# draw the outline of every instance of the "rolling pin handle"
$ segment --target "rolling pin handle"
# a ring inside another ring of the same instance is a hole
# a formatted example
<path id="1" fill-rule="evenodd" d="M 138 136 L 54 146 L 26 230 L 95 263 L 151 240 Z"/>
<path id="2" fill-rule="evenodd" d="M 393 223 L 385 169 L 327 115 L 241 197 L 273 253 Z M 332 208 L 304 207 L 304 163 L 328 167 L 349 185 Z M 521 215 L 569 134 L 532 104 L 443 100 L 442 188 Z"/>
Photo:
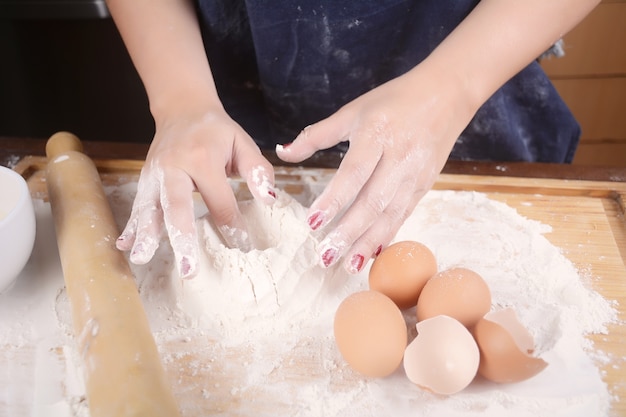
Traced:
<path id="1" fill-rule="evenodd" d="M 48 158 L 53 158 L 69 151 L 83 152 L 83 146 L 79 138 L 75 135 L 69 132 L 62 131 L 56 133 L 49 138 L 46 144 L 46 154 Z"/>

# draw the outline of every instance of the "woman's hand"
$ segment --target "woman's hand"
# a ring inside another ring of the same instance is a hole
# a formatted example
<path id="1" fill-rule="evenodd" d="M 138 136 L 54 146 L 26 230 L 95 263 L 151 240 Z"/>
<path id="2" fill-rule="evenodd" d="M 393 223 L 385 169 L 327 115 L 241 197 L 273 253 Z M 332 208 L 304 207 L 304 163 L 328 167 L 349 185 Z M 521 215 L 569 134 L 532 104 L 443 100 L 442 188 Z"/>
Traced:
<path id="1" fill-rule="evenodd" d="M 346 212 L 321 243 L 319 250 L 322 263 L 329 266 L 345 255 L 345 265 L 349 272 L 359 272 L 367 258 L 392 239 L 400 226 L 424 194 L 429 190 L 443 166 L 454 143 L 480 106 L 502 85 L 573 27 L 596 6 L 599 0 L 536 0 L 518 1 L 482 0 L 462 23 L 421 63 L 404 75 L 389 82 L 352 101 L 330 117 L 305 129 L 289 147 L 277 147 L 277 154 L 286 161 L 299 162 L 318 150 L 328 148 L 348 139 L 350 147 L 334 178 L 310 209 L 308 221 L 313 230 L 325 226 L 341 213 Z"/>
<path id="2" fill-rule="evenodd" d="M 270 205 L 275 199 L 273 167 L 261 154 L 257 146 L 245 131 L 227 115 L 223 109 L 219 107 L 201 111 L 181 111 L 176 114 L 168 114 L 167 118 L 157 124 L 156 134 L 149 151 L 139 179 L 138 188 L 130 218 L 125 229 L 117 241 L 117 247 L 121 250 L 130 250 L 130 261 L 137 264 L 147 263 L 153 256 L 161 241 L 163 230 L 166 231 L 175 255 L 179 275 L 184 278 L 193 276 L 196 271 L 198 256 L 198 244 L 192 195 L 194 189 L 199 191 L 210 212 L 212 219 L 221 233 L 227 245 L 248 251 L 251 247 L 245 224 L 227 178 L 232 175 L 239 175 L 245 180 L 254 197 Z"/>
<path id="3" fill-rule="evenodd" d="M 274 199 L 272 167 L 246 132 L 228 116 L 220 102 L 205 52 L 194 4 L 191 0 L 107 0 L 107 4 L 143 82 L 149 98 L 151 112 L 156 122 L 156 133 L 139 180 L 138 189 L 128 224 L 117 242 L 118 249 L 131 251 L 130 258 L 133 263 L 146 263 L 154 256 L 165 228 L 174 252 L 179 273 L 183 277 L 190 277 L 196 272 L 198 252 L 192 194 L 194 188 L 199 191 L 227 244 L 245 249 L 249 248 L 245 225 L 226 177 L 238 174 L 246 180 L 253 196 L 270 204 Z"/>
<path id="4" fill-rule="evenodd" d="M 308 127 L 288 146 L 277 147 L 278 156 L 285 161 L 296 162 L 304 160 L 318 150 L 331 147 L 342 141 L 349 141 L 349 148 L 335 175 L 324 191 L 310 207 L 307 220 L 313 230 L 322 228 L 335 219 L 339 218 L 319 246 L 319 257 L 326 268 L 345 256 L 344 267 L 353 274 L 360 271 L 369 258 L 389 242 L 426 192 L 430 189 L 446 161 L 454 142 L 470 120 L 475 110 L 460 98 L 460 93 L 442 83 L 442 79 L 416 68 L 411 73 L 391 81 L 369 92 L 349 103 L 329 118 Z"/>

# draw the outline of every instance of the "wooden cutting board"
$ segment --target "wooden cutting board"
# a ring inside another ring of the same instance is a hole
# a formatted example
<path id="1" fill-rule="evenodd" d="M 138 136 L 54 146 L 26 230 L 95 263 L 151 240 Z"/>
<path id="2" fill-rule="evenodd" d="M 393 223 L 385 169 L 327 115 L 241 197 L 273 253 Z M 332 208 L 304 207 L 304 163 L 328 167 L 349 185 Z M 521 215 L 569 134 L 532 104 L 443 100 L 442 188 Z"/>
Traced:
<path id="1" fill-rule="evenodd" d="M 501 201 L 516 209 L 520 214 L 551 226 L 553 231 L 545 236 L 570 259 L 578 269 L 586 271 L 593 277 L 592 287 L 608 300 L 615 300 L 618 306 L 620 323 L 610 324 L 607 334 L 589 336 L 598 350 L 609 353 L 614 360 L 600 365 L 603 377 L 615 399 L 612 405 L 612 415 L 621 416 L 626 415 L 626 397 L 626 324 L 626 277 L 626 183 L 610 182 L 519 178 L 502 176 L 494 177 L 486 176 L 441 174 L 434 189 L 474 191 L 485 193 L 492 199 Z M 121 184 L 137 180 L 143 161 L 125 160 L 95 160 L 105 185 Z M 27 179 L 34 197 L 46 199 L 45 170 L 46 159 L 42 157 L 25 157 L 14 168 Z M 314 168 L 293 168 L 279 167 L 276 171 L 277 185 L 285 190 L 298 192 L 303 183 L 303 178 L 312 176 L 325 177 L 331 176 L 334 170 Z M 178 363 L 170 363 L 166 366 L 172 378 L 182 378 Z"/>

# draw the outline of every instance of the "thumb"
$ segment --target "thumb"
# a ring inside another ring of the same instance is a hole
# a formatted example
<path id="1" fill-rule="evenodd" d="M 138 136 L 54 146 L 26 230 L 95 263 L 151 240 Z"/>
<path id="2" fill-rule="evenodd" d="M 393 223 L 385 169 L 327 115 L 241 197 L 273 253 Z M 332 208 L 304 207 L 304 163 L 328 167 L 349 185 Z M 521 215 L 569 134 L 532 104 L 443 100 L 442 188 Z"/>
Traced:
<path id="1" fill-rule="evenodd" d="M 331 148 L 341 142 L 349 139 L 350 128 L 351 124 L 347 112 L 340 111 L 321 121 L 305 127 L 293 142 L 283 145 L 276 145 L 276 151 L 277 155 L 282 161 L 294 163 L 300 162 L 308 158 L 319 150 Z"/>

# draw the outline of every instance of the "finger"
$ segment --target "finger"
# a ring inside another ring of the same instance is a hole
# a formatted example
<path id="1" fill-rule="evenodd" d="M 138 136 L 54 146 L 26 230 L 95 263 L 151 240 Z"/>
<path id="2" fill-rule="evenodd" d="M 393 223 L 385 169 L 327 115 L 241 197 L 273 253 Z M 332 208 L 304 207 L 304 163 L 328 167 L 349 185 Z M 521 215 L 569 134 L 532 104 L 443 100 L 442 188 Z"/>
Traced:
<path id="1" fill-rule="evenodd" d="M 409 184 L 402 184 L 401 177 L 393 178 L 392 172 L 403 172 L 402 166 L 397 166 L 396 160 L 389 158 L 381 158 L 376 169 L 367 182 L 361 189 L 358 195 L 335 228 L 320 244 L 320 257 L 323 265 L 327 267 L 336 262 L 371 226 L 387 210 L 388 216 L 394 216 L 393 222 L 403 221 L 398 216 L 402 215 L 402 204 L 408 204 L 406 196 L 403 201 L 402 195 L 410 195 L 410 193 L 401 193 L 400 197 L 396 197 L 398 189 L 402 185 L 412 189 Z M 371 254 L 381 242 L 372 243 Z M 390 203 L 396 198 L 397 203 L 390 207 Z M 366 254 L 361 254 L 365 260 Z"/>
<path id="2" fill-rule="evenodd" d="M 140 213 L 145 205 L 147 205 L 147 201 L 152 198 L 152 195 L 149 196 L 146 189 L 143 185 L 146 175 L 142 170 L 142 174 L 139 179 L 137 192 L 134 199 L 129 219 L 124 229 L 116 241 L 116 246 L 119 250 L 126 251 L 131 250 L 136 239 L 136 235 L 139 221 Z"/>
<path id="3" fill-rule="evenodd" d="M 249 150 L 242 150 L 235 155 L 235 161 L 239 174 L 246 182 L 253 196 L 264 203 L 269 205 L 274 203 L 277 195 L 275 187 L 274 172 L 273 166 L 255 149 Z"/>
<path id="4" fill-rule="evenodd" d="M 118 250 L 125 251 L 130 251 L 134 243 L 138 220 L 136 215 L 131 212 L 129 219 L 124 229 L 116 241 L 116 246 Z"/>
<path id="5" fill-rule="evenodd" d="M 400 160 L 396 157 L 383 158 L 376 170 L 335 230 L 329 237 L 351 248 L 345 251 L 345 267 L 350 272 L 358 272 L 366 258 L 369 254 L 376 253 L 393 238 L 402 224 L 420 200 L 431 187 L 436 177 L 436 170 L 433 168 L 429 170 L 418 164 L 411 158 Z M 333 246 L 333 241 L 326 243 L 329 247 Z"/>
<path id="6" fill-rule="evenodd" d="M 350 249 L 346 252 L 344 262 L 344 267 L 349 273 L 354 274 L 360 272 L 369 260 L 377 255 L 393 239 L 405 220 L 411 214 L 415 207 L 424 195 L 426 190 L 415 193 L 404 193 L 398 192 L 395 197 L 381 214 L 375 221 L 354 243 Z"/>
<path id="7" fill-rule="evenodd" d="M 161 239 L 163 222 L 162 221 L 160 207 L 155 203 L 140 207 L 137 219 L 137 227 L 135 235 L 135 239 L 131 250 L 130 257 L 131 262 L 139 265 L 148 263 L 152 258 L 158 247 Z"/>
<path id="8" fill-rule="evenodd" d="M 175 258 L 177 270 L 181 278 L 189 278 L 195 275 L 197 268 L 199 251 L 192 195 L 193 189 L 193 184 L 191 180 L 183 171 L 174 172 L 164 176 L 161 182 L 161 203 L 165 225 Z"/>
<path id="9" fill-rule="evenodd" d="M 347 140 L 351 127 L 352 118 L 350 118 L 349 112 L 341 110 L 326 119 L 312 125 L 305 127 L 292 143 L 281 145 L 277 145 L 276 150 L 277 156 L 284 161 L 295 163 L 300 162 L 308 158 L 319 150 L 330 148 L 343 141 Z"/>
<path id="10" fill-rule="evenodd" d="M 245 252 L 251 250 L 252 246 L 245 222 L 239 208 L 222 163 L 220 170 L 213 167 L 220 167 L 219 163 L 216 159 L 209 156 L 209 159 L 197 173 L 194 173 L 193 178 L 196 178 L 196 187 L 200 193 L 208 209 L 212 219 L 225 242 L 226 246 L 233 248 L 238 248 Z"/>
<path id="11" fill-rule="evenodd" d="M 128 234 L 129 227 L 128 225 L 121 237 L 122 242 L 118 242 L 118 245 L 127 248 L 130 246 L 130 261 L 135 264 L 144 264 L 150 261 L 159 245 L 162 232 L 162 226 L 161 209 L 158 197 L 158 184 L 156 179 L 152 177 L 150 173 L 142 173 L 138 185 L 137 193 L 135 197 L 131 214 L 130 229 L 133 234 Z"/>
<path id="12" fill-rule="evenodd" d="M 382 148 L 375 142 L 369 141 L 374 146 L 364 145 L 362 141 L 358 144 L 350 147 L 333 177 L 324 190 L 315 200 L 308 211 L 307 221 L 312 230 L 316 230 L 323 227 L 333 220 L 337 214 L 355 199 L 365 184 L 369 181 L 372 174 L 376 169 L 382 155 Z M 381 189 L 386 189 L 385 185 Z"/>

